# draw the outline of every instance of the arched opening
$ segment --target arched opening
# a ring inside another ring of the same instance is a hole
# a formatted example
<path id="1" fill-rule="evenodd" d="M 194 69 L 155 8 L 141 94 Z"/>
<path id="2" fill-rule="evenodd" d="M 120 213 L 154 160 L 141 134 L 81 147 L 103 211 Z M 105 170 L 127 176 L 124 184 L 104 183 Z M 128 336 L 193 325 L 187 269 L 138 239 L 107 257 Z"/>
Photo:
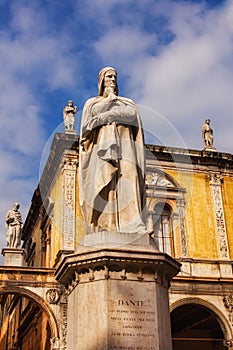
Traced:
<path id="1" fill-rule="evenodd" d="M 30 349 L 37 350 L 50 350 L 51 346 L 50 339 L 57 335 L 57 326 L 51 318 L 50 313 L 41 305 L 45 302 L 41 303 L 37 301 L 41 298 L 35 295 L 33 299 L 33 293 L 29 291 L 25 290 L 22 293 L 14 291 L 4 291 L 0 289 L 0 349 L 11 350 L 26 350 Z"/>
<path id="2" fill-rule="evenodd" d="M 206 307 L 202 305 L 195 303 L 188 304 L 182 305 L 174 309 L 171 313 L 172 342 L 173 346 L 173 350 L 228 350 L 223 344 L 224 340 L 224 334 L 219 322 L 218 317 L 213 311 Z"/>

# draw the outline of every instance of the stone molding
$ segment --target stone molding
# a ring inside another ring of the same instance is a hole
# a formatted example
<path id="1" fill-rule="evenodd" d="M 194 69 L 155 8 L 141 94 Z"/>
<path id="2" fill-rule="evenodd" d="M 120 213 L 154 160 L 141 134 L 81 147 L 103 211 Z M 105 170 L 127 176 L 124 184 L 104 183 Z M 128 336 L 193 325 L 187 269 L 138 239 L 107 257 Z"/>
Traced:
<path id="1" fill-rule="evenodd" d="M 182 265 L 181 270 L 178 277 L 191 278 L 199 278 L 212 280 L 214 279 L 218 280 L 223 279 L 232 279 L 232 266 L 233 260 L 212 260 L 204 259 L 182 258 L 177 258 L 177 262 L 178 260 Z"/>
<path id="2" fill-rule="evenodd" d="M 213 173 L 209 173 L 209 178 L 212 195 L 214 209 L 216 226 L 217 232 L 217 238 L 218 242 L 219 252 L 220 259 L 230 259 L 229 252 L 227 237 L 226 226 L 224 212 L 222 197 L 221 183 L 222 179 L 222 178 L 220 173 L 212 172 Z"/>
<path id="3" fill-rule="evenodd" d="M 83 254 L 75 254 L 65 257 L 58 268 L 55 273 L 56 279 L 67 288 L 67 293 L 70 294 L 77 285 L 83 283 L 89 283 L 100 280 L 107 279 L 112 279 L 138 281 L 153 281 L 162 285 L 168 288 L 171 279 L 179 270 L 180 264 L 166 254 L 158 252 L 136 252 L 120 249 L 106 249 L 100 250 L 88 252 Z"/>

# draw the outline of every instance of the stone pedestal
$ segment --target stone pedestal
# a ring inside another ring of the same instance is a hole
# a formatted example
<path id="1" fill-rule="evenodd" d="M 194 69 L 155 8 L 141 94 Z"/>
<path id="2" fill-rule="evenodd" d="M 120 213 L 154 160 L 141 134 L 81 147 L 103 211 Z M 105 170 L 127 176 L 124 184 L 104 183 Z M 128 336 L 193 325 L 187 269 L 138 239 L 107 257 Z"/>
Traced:
<path id="1" fill-rule="evenodd" d="M 2 254 L 4 257 L 4 266 L 22 266 L 24 254 L 24 249 L 16 248 L 3 248 L 2 250 Z"/>
<path id="2" fill-rule="evenodd" d="M 65 133 L 68 134 L 73 134 L 77 135 L 77 132 L 78 131 L 74 130 L 65 129 Z"/>
<path id="3" fill-rule="evenodd" d="M 122 241 L 128 240 L 124 233 L 110 233 L 110 239 L 104 243 L 104 233 L 85 237 L 84 243 L 89 245 L 80 246 L 76 253 L 65 257 L 56 270 L 56 279 L 67 287 L 68 297 L 67 349 L 72 350 L 80 349 L 85 350 L 168 350 L 172 350 L 168 296 L 168 290 L 171 278 L 178 273 L 180 264 L 166 254 L 159 252 L 153 239 L 147 235 L 134 235 L 134 240 L 120 245 L 120 238 L 122 234 Z M 113 240 L 117 239 L 118 244 L 114 246 Z"/>
<path id="4" fill-rule="evenodd" d="M 205 151 L 207 151 L 216 152 L 216 148 L 212 146 L 207 146 L 209 147 L 205 147 L 204 150 Z"/>

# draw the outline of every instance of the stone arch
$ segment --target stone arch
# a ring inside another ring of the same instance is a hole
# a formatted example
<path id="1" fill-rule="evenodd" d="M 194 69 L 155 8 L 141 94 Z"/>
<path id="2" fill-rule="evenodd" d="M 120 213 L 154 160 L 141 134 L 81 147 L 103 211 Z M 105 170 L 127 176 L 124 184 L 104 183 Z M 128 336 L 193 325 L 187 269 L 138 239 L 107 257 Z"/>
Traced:
<path id="1" fill-rule="evenodd" d="M 23 297 L 26 297 L 36 303 L 45 313 L 48 319 L 49 324 L 51 329 L 51 338 L 54 339 L 58 339 L 60 338 L 58 321 L 57 320 L 50 306 L 47 301 L 45 301 L 42 297 L 28 289 L 18 286 L 3 286 L 1 287 L 0 288 L 0 294 L 17 294 Z"/>
<path id="2" fill-rule="evenodd" d="M 195 304 L 200 305 L 208 309 L 214 313 L 218 322 L 220 327 L 221 327 L 225 340 L 232 339 L 232 333 L 231 326 L 228 320 L 222 312 L 215 305 L 210 302 L 197 297 L 192 297 L 194 298 L 186 298 L 176 301 L 170 305 L 170 313 L 174 310 L 181 306 L 189 304 Z"/>

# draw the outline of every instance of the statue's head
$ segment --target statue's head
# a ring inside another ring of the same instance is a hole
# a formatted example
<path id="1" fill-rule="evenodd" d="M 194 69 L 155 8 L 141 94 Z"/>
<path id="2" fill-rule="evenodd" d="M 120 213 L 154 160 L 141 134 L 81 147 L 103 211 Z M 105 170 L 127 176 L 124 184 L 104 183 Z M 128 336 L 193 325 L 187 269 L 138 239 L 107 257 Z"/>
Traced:
<path id="1" fill-rule="evenodd" d="M 210 119 L 208 117 L 205 121 L 206 124 L 210 124 Z"/>
<path id="2" fill-rule="evenodd" d="M 98 94 L 99 96 L 103 96 L 104 94 L 104 90 L 106 86 L 106 84 L 105 86 L 106 80 L 108 75 L 114 75 L 115 77 L 115 94 L 118 95 L 117 75 L 115 68 L 111 67 L 105 67 L 99 72 L 98 81 Z"/>
<path id="3" fill-rule="evenodd" d="M 13 209 L 16 210 L 18 210 L 20 206 L 20 204 L 18 203 L 14 203 Z"/>
<path id="4" fill-rule="evenodd" d="M 73 101 L 71 100 L 68 101 L 68 106 L 73 106 Z"/>

